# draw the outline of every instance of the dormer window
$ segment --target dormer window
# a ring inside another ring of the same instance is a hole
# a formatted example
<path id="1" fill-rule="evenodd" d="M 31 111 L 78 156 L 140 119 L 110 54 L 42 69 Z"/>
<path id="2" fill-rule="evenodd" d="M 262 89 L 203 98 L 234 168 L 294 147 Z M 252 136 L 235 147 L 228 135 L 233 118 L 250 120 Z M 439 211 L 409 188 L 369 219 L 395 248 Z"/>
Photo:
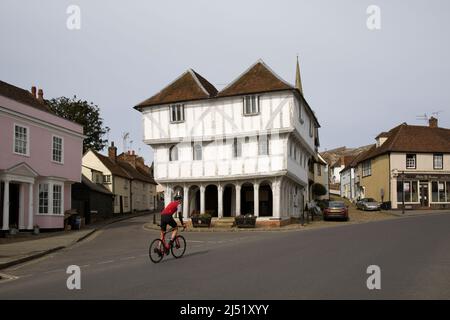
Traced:
<path id="1" fill-rule="evenodd" d="M 183 122 L 185 117 L 184 116 L 184 105 L 182 104 L 174 104 L 170 106 L 170 120 L 172 123 Z"/>
<path id="2" fill-rule="evenodd" d="M 244 115 L 254 115 L 259 114 L 260 110 L 259 103 L 259 96 L 253 95 L 251 96 L 245 96 L 243 100 L 244 111 Z"/>

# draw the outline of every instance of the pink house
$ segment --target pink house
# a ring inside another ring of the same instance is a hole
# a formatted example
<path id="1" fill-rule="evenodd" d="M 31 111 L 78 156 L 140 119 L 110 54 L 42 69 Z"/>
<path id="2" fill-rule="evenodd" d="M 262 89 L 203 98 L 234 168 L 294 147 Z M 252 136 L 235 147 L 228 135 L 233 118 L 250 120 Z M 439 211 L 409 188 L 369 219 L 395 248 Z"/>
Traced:
<path id="1" fill-rule="evenodd" d="M 1 184 L 0 203 L 0 227 L 3 233 L 13 227 L 23 230 L 31 230 L 36 224 L 42 229 L 60 229 L 64 227 L 64 211 L 71 208 L 71 184 L 81 181 L 81 166 L 83 135 L 83 127 L 75 123 L 56 116 L 44 103 L 42 90 L 40 88 L 37 96 L 35 86 L 30 92 L 4 82 L 0 81 L 0 180 Z"/>

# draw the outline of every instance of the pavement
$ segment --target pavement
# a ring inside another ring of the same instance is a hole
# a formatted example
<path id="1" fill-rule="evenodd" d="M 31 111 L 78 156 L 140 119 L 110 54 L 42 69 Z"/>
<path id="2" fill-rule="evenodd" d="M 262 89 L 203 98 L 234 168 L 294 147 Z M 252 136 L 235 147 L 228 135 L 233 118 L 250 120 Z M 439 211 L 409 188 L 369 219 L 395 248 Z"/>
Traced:
<path id="1" fill-rule="evenodd" d="M 150 212 L 141 212 L 137 213 L 124 215 L 99 222 L 88 226 L 82 230 L 64 231 L 52 233 L 42 233 L 38 236 L 32 236 L 7 239 L 2 239 L 2 243 L 0 243 L 0 270 L 22 263 L 45 256 L 46 255 L 70 246 L 88 237 L 98 230 L 112 223 L 114 223 L 142 215 L 150 214 Z"/>
<path id="2" fill-rule="evenodd" d="M 179 260 L 167 255 L 158 265 L 148 259 L 148 247 L 151 241 L 159 236 L 159 231 L 143 228 L 151 219 L 146 216 L 136 217 L 106 226 L 80 242 L 36 260 L 2 270 L 4 280 L 0 280 L 0 299 L 226 299 L 230 300 L 255 299 L 450 299 L 450 234 L 447 229 L 450 224 L 450 212 L 380 220 L 368 223 L 342 224 L 338 227 L 303 230 L 292 230 L 288 232 L 201 232 L 183 233 L 187 240 L 186 254 Z M 66 285 L 69 276 L 66 272 L 69 265 L 79 265 L 81 272 L 81 290 L 69 290 Z M 367 268 L 372 265 L 380 266 L 381 290 L 368 290 L 367 285 L 368 276 Z"/>

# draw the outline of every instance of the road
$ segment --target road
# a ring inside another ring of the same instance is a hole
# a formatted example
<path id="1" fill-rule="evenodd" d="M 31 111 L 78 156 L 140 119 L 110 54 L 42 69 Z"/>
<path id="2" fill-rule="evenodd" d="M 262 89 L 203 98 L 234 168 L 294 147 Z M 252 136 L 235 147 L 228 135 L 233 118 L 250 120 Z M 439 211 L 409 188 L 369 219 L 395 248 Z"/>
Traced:
<path id="1" fill-rule="evenodd" d="M 323 229 L 282 232 L 220 232 L 184 233 L 188 241 L 187 252 L 182 259 L 166 258 L 159 264 L 152 264 L 147 256 L 148 244 L 159 233 L 144 229 L 143 224 L 149 220 L 149 216 L 139 217 L 113 224 L 76 245 L 47 257 L 5 270 L 0 272 L 19 277 L 14 280 L 0 282 L 0 299 L 259 299 L 450 299 L 450 213 L 410 217 L 353 225 L 345 225 Z M 81 290 L 68 290 L 66 286 L 66 267 L 74 264 L 81 267 Z M 368 265 L 378 265 L 381 269 L 381 290 L 367 290 L 366 281 L 369 276 L 366 272 Z"/>

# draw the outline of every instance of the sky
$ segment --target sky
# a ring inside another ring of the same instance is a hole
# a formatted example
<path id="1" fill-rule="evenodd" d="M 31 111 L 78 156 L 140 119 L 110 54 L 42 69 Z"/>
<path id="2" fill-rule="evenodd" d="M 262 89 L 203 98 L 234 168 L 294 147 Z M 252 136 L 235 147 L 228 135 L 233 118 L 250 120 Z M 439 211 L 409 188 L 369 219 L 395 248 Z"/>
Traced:
<path id="1" fill-rule="evenodd" d="M 439 126 L 450 127 L 450 0 L 326 0 L 228 1 L 196 0 L 147 1 L 44 0 L 40 1 L 2 0 L 0 4 L 0 79 L 26 89 L 36 86 L 43 88 L 46 99 L 73 95 L 99 105 L 106 126 L 110 127 L 109 139 L 122 149 L 122 134 L 129 132 L 129 146 L 145 157 L 146 163 L 151 163 L 153 156 L 151 148 L 142 142 L 143 134 L 141 114 L 133 109 L 135 105 L 156 93 L 190 67 L 221 89 L 259 59 L 263 59 L 280 77 L 294 85 L 296 56 L 299 55 L 304 96 L 319 118 L 321 151 L 341 146 L 356 147 L 373 143 L 376 135 L 401 123 L 426 125 L 418 116 L 438 112 Z M 366 23 L 370 15 L 366 10 L 371 4 L 380 7 L 380 29 L 370 30 Z M 71 4 L 80 8 L 80 29 L 71 30 L 66 25 L 72 14 L 66 11 Z"/>

